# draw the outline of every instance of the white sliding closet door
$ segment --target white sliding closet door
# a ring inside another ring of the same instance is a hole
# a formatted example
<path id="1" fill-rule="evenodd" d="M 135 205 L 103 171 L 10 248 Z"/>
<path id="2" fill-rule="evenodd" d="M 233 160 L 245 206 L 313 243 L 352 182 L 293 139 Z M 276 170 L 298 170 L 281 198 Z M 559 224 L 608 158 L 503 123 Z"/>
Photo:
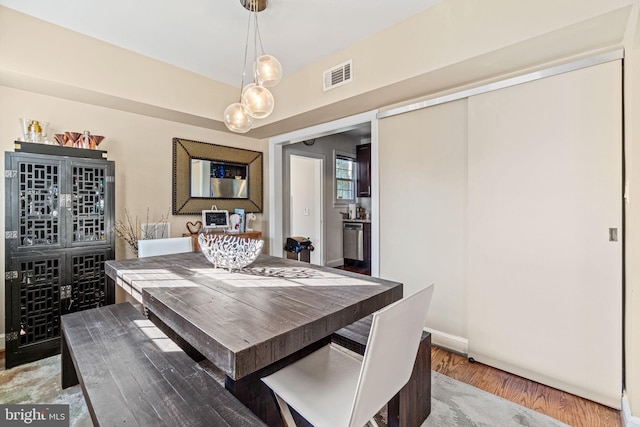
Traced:
<path id="1" fill-rule="evenodd" d="M 468 320 L 469 356 L 488 364 L 616 408 L 620 408 L 622 377 L 622 138 L 621 62 L 616 61 L 472 97 L 468 101 Z M 609 241 L 616 229 L 619 241 Z"/>
<path id="2" fill-rule="evenodd" d="M 382 225 L 380 231 L 380 276 L 404 283 L 404 295 L 409 295 L 432 283 L 436 284 L 426 323 L 432 333 L 433 342 L 463 352 L 467 352 L 466 343 L 449 337 L 466 337 L 467 316 L 465 280 L 466 164 L 466 100 L 460 100 L 383 119 L 379 122 L 380 196 L 380 217 Z"/>

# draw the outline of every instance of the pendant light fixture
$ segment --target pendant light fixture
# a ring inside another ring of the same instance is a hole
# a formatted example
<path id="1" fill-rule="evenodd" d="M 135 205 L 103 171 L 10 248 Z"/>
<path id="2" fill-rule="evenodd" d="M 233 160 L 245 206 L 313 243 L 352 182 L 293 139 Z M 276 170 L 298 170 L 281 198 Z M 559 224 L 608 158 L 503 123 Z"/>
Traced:
<path id="1" fill-rule="evenodd" d="M 264 54 L 258 23 L 258 13 L 267 7 L 268 0 L 240 0 L 241 5 L 250 12 L 245 45 L 245 50 L 239 101 L 228 106 L 224 113 L 224 122 L 229 130 L 239 133 L 247 133 L 253 125 L 255 119 L 260 119 L 268 117 L 274 109 L 275 101 L 272 94 L 267 88 L 275 85 L 282 79 L 282 68 L 280 62 L 273 56 Z M 251 69 L 252 81 L 245 86 L 245 78 L 249 49 L 250 35 L 253 35 L 253 65 Z M 258 46 L 260 50 L 260 56 L 258 56 Z"/>

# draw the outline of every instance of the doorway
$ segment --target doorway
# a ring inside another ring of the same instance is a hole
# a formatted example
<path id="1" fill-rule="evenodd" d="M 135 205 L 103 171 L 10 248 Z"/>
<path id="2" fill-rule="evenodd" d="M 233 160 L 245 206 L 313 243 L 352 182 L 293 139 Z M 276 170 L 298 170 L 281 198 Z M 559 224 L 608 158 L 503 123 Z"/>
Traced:
<path id="1" fill-rule="evenodd" d="M 269 251 L 272 256 L 284 256 L 283 248 L 289 223 L 288 218 L 289 211 L 288 206 L 287 181 L 288 177 L 285 173 L 286 161 L 283 155 L 283 148 L 288 145 L 330 135 L 344 133 L 366 125 L 370 127 L 371 157 L 371 196 L 370 200 L 371 224 L 371 274 L 376 278 L 379 274 L 379 213 L 378 152 L 378 133 L 377 110 L 299 130 L 274 137 L 269 140 L 269 190 L 270 196 L 269 216 L 272 220 L 269 225 L 270 245 Z M 325 245 L 323 251 L 327 250 Z"/>

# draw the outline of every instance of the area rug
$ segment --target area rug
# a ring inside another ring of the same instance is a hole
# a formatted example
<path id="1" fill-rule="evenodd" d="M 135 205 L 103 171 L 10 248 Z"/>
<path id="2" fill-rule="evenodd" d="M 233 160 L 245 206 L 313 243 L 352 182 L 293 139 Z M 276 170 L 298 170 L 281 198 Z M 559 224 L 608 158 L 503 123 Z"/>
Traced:
<path id="1" fill-rule="evenodd" d="M 505 427 L 513 426 L 540 427 L 567 427 L 567 425 L 557 420 L 532 410 L 441 374 L 432 371 L 432 411 L 422 427 L 437 427 L 444 426 L 473 427 L 477 426 L 488 427 L 500 426 Z"/>
<path id="2" fill-rule="evenodd" d="M 421 427 L 519 427 L 566 427 L 567 425 L 544 415 L 440 374 L 432 371 L 432 413 Z M 0 403 L 9 404 L 29 403 L 42 404 L 70 404 L 70 427 L 88 427 L 92 425 L 80 387 L 74 386 L 62 391 L 60 384 L 60 356 L 58 355 L 11 369 L 0 371 Z M 376 417 L 380 427 L 386 427 L 383 413 Z"/>
<path id="3" fill-rule="evenodd" d="M 91 427 L 92 423 L 79 385 L 62 390 L 60 379 L 60 356 L 58 355 L 23 365 L 7 370 L 0 371 L 0 403 L 7 404 L 69 404 L 70 427 Z"/>

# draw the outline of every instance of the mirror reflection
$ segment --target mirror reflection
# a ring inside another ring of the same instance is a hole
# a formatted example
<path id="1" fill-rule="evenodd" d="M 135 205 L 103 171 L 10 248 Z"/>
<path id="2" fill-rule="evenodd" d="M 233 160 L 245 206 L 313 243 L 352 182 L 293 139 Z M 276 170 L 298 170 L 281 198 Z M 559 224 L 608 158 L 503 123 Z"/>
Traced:
<path id="1" fill-rule="evenodd" d="M 191 197 L 207 197 L 233 199 L 248 199 L 248 165 L 244 164 L 206 160 L 191 158 Z"/>

